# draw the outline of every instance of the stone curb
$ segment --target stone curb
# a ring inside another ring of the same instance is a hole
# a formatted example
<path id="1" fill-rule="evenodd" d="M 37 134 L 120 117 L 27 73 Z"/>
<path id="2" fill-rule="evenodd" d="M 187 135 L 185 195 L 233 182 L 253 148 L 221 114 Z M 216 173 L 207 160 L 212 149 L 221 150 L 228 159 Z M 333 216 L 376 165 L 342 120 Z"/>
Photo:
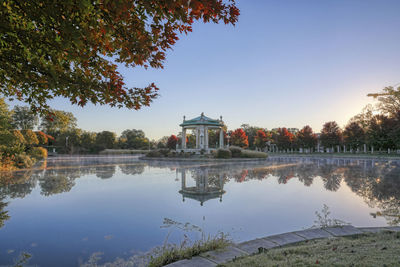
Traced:
<path id="1" fill-rule="evenodd" d="M 191 259 L 185 259 L 166 265 L 172 267 L 194 267 L 198 266 L 211 267 L 217 266 L 219 264 L 228 262 L 241 257 L 256 254 L 266 250 L 287 245 L 309 240 L 327 238 L 356 235 L 364 233 L 376 233 L 382 231 L 393 231 L 400 232 L 400 226 L 376 227 L 354 227 L 350 225 L 322 228 L 314 228 L 298 231 L 269 236 L 231 245 L 223 249 L 206 252 Z"/>

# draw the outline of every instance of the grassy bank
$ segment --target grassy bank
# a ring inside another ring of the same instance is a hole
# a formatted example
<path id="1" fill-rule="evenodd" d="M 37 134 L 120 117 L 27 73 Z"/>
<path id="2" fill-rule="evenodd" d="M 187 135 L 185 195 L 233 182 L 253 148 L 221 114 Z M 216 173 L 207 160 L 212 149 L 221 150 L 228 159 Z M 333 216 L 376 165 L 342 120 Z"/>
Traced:
<path id="1" fill-rule="evenodd" d="M 160 267 L 180 260 L 187 259 L 191 259 L 192 257 L 200 255 L 201 253 L 224 248 L 232 243 L 225 235 L 221 233 L 220 235 L 214 236 L 209 236 L 200 240 L 196 241 L 192 244 L 188 246 L 181 244 L 180 246 L 174 245 L 165 246 L 158 249 L 153 250 L 154 255 L 148 263 L 148 267 Z"/>
<path id="2" fill-rule="evenodd" d="M 307 241 L 293 245 L 268 250 L 265 252 L 253 256 L 245 257 L 221 266 L 231 267 L 246 266 L 400 266 L 400 232 L 394 232 L 384 231 L 386 232 L 364 234 L 355 236 Z"/>

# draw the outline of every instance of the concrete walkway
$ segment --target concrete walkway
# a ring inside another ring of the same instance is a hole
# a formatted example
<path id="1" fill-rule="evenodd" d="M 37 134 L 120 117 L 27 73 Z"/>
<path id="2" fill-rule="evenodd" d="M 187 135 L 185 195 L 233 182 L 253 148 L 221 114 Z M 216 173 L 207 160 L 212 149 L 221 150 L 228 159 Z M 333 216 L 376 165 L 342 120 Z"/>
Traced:
<path id="1" fill-rule="evenodd" d="M 248 241 L 237 244 L 234 244 L 224 249 L 206 252 L 187 261 L 187 259 L 172 263 L 166 266 L 173 267 L 213 267 L 219 264 L 225 263 L 239 257 L 252 255 L 263 251 L 269 249 L 283 246 L 308 240 L 326 238 L 330 238 L 354 235 L 371 232 L 374 233 L 381 231 L 400 231 L 400 226 L 388 227 L 374 227 L 358 228 L 348 225 L 339 227 L 320 228 L 310 229 L 269 236 Z"/>

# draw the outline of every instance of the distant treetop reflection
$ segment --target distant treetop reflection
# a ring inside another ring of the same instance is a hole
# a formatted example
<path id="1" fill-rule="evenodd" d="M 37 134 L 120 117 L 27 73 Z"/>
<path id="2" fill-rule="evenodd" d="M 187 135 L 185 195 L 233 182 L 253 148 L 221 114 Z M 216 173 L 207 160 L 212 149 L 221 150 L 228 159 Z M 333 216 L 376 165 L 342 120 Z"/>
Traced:
<path id="1" fill-rule="evenodd" d="M 202 206 L 205 201 L 215 198 L 219 198 L 222 202 L 222 196 L 225 192 L 223 189 L 225 183 L 230 180 L 240 183 L 255 179 L 259 180 L 268 179 L 277 179 L 279 184 L 286 184 L 291 179 L 296 179 L 301 182 L 306 186 L 310 186 L 316 178 L 322 179 L 325 189 L 331 191 L 337 191 L 340 187 L 343 180 L 350 187 L 353 192 L 362 197 L 369 206 L 377 208 L 381 210 L 370 215 L 375 216 L 382 216 L 387 220 L 389 224 L 395 225 L 400 223 L 400 163 L 395 161 L 351 160 L 328 159 L 320 160 L 303 159 L 293 162 L 293 159 L 279 159 L 275 160 L 269 160 L 269 164 L 259 165 L 214 165 L 198 167 L 188 166 L 179 166 L 176 171 L 181 177 L 182 186 L 179 192 L 183 196 L 183 200 L 190 198 L 199 201 Z M 191 177 L 194 181 L 196 185 L 189 187 L 187 185 L 187 174 L 191 174 Z"/>
<path id="2" fill-rule="evenodd" d="M 129 175 L 140 174 L 144 171 L 145 163 L 138 161 L 136 157 L 115 157 L 111 158 L 107 157 L 88 157 L 72 158 L 55 158 L 48 160 L 45 169 L 39 170 L 21 171 L 12 173 L 12 178 L 10 172 L 6 172 L 0 173 L 0 196 L 14 198 L 23 198 L 30 193 L 38 184 L 41 190 L 41 194 L 45 196 L 69 192 L 75 185 L 75 180 L 83 176 L 90 175 L 94 175 L 99 178 L 104 179 L 112 178 L 115 174 L 118 166 L 122 173 Z"/>
<path id="3" fill-rule="evenodd" d="M 67 193 L 76 185 L 75 181 L 80 177 L 90 175 L 103 179 L 109 179 L 119 172 L 125 175 L 141 175 L 147 166 L 151 169 L 159 168 L 176 171 L 177 177 L 181 182 L 181 189 L 179 193 L 183 200 L 189 198 L 199 201 L 201 205 L 208 200 L 215 199 L 222 201 L 223 194 L 225 193 L 224 186 L 228 181 L 242 183 L 253 180 L 276 179 L 283 186 L 295 179 L 307 186 L 311 186 L 315 178 L 322 179 L 325 190 L 337 191 L 343 182 L 347 184 L 353 192 L 362 197 L 369 206 L 380 209 L 371 216 L 383 216 L 391 224 L 400 224 L 400 163 L 395 161 L 353 160 L 334 159 L 278 158 L 270 159 L 263 163 L 230 164 L 214 163 L 186 163 L 144 162 L 132 157 L 92 157 L 80 158 L 73 157 L 69 158 L 55 158 L 48 161 L 45 169 L 11 173 L 0 173 L 0 227 L 7 218 L 6 199 L 23 198 L 30 193 L 38 185 L 43 196 Z"/>

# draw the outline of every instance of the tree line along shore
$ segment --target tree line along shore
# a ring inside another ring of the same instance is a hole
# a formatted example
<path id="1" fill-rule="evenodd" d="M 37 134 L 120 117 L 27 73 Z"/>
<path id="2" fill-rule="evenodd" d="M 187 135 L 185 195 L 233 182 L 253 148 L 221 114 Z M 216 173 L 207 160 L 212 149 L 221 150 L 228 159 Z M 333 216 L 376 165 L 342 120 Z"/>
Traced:
<path id="1" fill-rule="evenodd" d="M 48 151 L 60 154 L 97 154 L 105 151 L 111 153 L 120 153 L 160 149 L 179 150 L 180 134 L 165 136 L 157 140 L 150 140 L 141 129 L 127 129 L 119 135 L 111 131 L 91 132 L 77 128 L 77 120 L 72 113 L 59 110 L 51 110 L 45 115 L 40 116 L 31 111 L 28 106 L 16 106 L 11 110 L 4 99 L 0 99 L 0 170 L 8 170 L 31 167 L 36 161 L 47 157 Z M 400 87 L 394 88 L 388 87 L 376 95 L 378 102 L 375 106 L 368 105 L 358 114 L 351 118 L 347 125 L 342 128 L 334 121 L 330 121 L 323 124 L 321 131 L 317 133 L 308 125 L 301 129 L 281 127 L 269 130 L 265 128 L 243 124 L 240 128 L 233 130 L 224 127 L 224 143 L 246 149 L 273 152 L 292 152 L 309 153 L 313 152 L 344 153 L 361 153 L 365 152 L 378 154 L 399 153 L 400 147 Z M 209 131 L 209 147 L 218 147 L 218 133 L 214 131 Z M 195 145 L 195 134 L 187 133 L 187 144 L 189 148 Z"/>

